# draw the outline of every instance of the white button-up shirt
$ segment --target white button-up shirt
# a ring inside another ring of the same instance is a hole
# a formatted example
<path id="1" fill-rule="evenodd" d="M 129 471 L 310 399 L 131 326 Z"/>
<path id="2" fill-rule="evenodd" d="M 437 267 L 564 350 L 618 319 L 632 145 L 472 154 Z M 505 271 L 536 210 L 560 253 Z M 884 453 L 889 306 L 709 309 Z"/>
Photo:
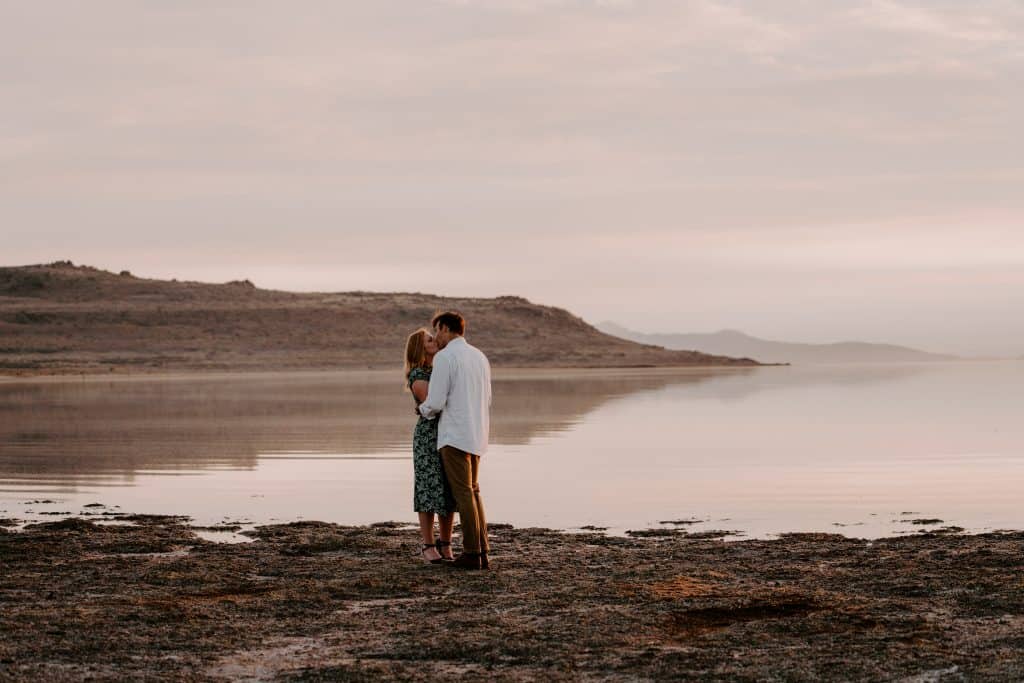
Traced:
<path id="1" fill-rule="evenodd" d="M 489 361 L 480 350 L 467 343 L 463 337 L 455 337 L 433 358 L 433 368 L 429 384 L 428 395 L 418 409 L 424 417 L 432 418 L 440 414 L 437 447 L 451 446 L 475 455 L 483 455 L 487 450 L 489 434 L 489 412 L 491 400 L 491 375 Z"/>

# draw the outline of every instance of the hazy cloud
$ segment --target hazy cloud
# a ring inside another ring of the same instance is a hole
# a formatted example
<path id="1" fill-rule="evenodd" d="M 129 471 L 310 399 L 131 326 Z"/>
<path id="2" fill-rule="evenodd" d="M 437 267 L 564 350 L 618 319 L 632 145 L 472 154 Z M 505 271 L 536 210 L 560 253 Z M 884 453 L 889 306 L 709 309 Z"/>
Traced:
<path id="1" fill-rule="evenodd" d="M 92 2 L 26 3 L 0 0 L 0 219 L 6 264 L 63 258 L 166 277 L 252 278 L 261 285 L 297 289 L 414 289 L 456 294 L 517 294 L 646 330 L 687 331 L 734 327 L 765 335 L 798 339 L 875 338 L 945 350 L 1024 353 L 1024 323 L 1017 314 L 1024 285 L 1024 148 L 1018 126 L 1024 118 L 1024 7 L 1010 0 L 755 3 L 721 0 L 378 2 Z M 438 254 L 457 268 L 441 269 Z"/>

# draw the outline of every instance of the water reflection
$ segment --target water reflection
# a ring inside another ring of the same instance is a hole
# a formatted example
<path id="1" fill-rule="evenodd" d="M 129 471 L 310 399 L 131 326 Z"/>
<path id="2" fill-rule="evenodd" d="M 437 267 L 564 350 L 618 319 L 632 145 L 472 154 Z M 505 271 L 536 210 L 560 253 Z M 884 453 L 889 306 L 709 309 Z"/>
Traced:
<path id="1" fill-rule="evenodd" d="M 621 529 L 657 525 L 659 520 L 701 518 L 705 528 L 739 529 L 753 536 L 788 530 L 840 531 L 871 536 L 917 530 L 899 515 L 907 510 L 972 529 L 1024 527 L 1018 484 L 1024 479 L 1023 364 L 1008 363 L 891 367 L 791 367 L 719 370 L 518 371 L 499 374 L 495 382 L 492 441 L 485 472 L 489 517 L 523 526 L 570 527 L 591 524 Z M 208 524 L 227 516 L 260 522 L 309 518 L 349 523 L 412 518 L 409 444 L 414 417 L 411 398 L 391 373 L 326 373 L 102 382 L 0 383 L 0 513 L 17 517 L 78 509 L 94 501 L 138 512 L 189 514 Z M 57 498 L 60 503 L 25 505 L 38 497 Z"/>
<path id="2" fill-rule="evenodd" d="M 377 373 L 327 373 L 203 379 L 50 382 L 0 385 L 0 487 L 29 486 L 39 490 L 72 490 L 77 482 L 99 485 L 130 484 L 138 473 L 255 468 L 262 457 L 290 458 L 321 454 L 337 457 L 406 457 L 414 418 L 412 400 L 393 375 Z M 492 440 L 497 445 L 525 445 L 533 438 L 565 431 L 608 400 L 674 385 L 694 385 L 724 378 L 719 374 L 704 372 L 647 372 L 633 373 L 514 373 L 495 380 Z"/>

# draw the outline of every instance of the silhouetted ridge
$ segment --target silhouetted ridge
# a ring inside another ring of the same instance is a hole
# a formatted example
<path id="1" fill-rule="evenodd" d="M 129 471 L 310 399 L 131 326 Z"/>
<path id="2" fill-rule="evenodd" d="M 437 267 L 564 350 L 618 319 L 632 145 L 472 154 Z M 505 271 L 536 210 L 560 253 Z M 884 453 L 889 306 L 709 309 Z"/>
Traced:
<path id="1" fill-rule="evenodd" d="M 122 270 L 119 274 L 65 262 L 46 265 L 0 268 L 0 371 L 59 372 L 117 369 L 270 369 L 346 367 L 400 367 L 406 335 L 427 323 L 436 311 L 452 308 L 460 311 L 468 318 L 468 338 L 487 353 L 495 365 L 534 367 L 621 367 L 640 366 L 757 365 L 754 361 L 687 351 L 671 351 L 606 335 L 565 309 L 535 304 L 517 295 L 492 298 L 451 298 L 419 293 L 342 292 L 332 293 L 297 293 L 260 289 L 247 279 L 220 284 L 146 279 Z"/>
<path id="2" fill-rule="evenodd" d="M 640 333 L 611 322 L 598 323 L 597 328 L 609 334 L 640 343 L 655 344 L 670 349 L 691 349 L 706 353 L 743 357 L 757 357 L 761 362 L 776 363 L 868 363 L 944 361 L 957 359 L 952 356 L 931 353 L 901 346 L 854 341 L 820 344 L 786 342 L 761 339 L 733 329 L 725 329 L 712 333 L 670 334 L 664 333 Z"/>

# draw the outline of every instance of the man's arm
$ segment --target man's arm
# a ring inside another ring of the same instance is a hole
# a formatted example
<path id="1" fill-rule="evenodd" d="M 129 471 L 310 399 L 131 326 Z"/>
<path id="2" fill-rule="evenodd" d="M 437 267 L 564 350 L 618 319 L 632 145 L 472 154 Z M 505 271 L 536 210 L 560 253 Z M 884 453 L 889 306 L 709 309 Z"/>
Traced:
<path id="1" fill-rule="evenodd" d="M 484 359 L 486 383 L 486 397 L 487 405 L 491 407 L 492 401 L 491 367 L 489 361 L 485 355 Z"/>
<path id="2" fill-rule="evenodd" d="M 440 353 L 435 356 L 427 397 L 419 407 L 420 414 L 427 418 L 434 418 L 445 408 L 450 384 L 450 361 L 446 354 Z"/>

